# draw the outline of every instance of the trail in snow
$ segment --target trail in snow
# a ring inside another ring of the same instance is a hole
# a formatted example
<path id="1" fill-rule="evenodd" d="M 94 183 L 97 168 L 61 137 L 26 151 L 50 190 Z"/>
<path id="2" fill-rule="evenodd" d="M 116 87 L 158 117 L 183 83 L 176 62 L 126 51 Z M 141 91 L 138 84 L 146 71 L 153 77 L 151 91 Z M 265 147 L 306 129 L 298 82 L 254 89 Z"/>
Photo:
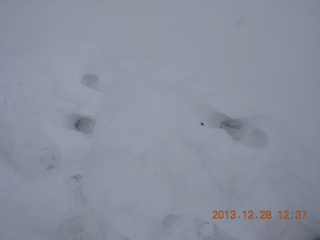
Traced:
<path id="1" fill-rule="evenodd" d="M 211 3 L 148 3 L 144 2 L 128 3 L 57 3 L 53 2 L 24 4 L 1 2 L 1 22 L 11 23 L 0 26 L 0 239 L 69 240 L 106 239 L 131 240 L 146 239 L 223 240 L 262 239 L 299 239 L 313 240 L 319 237 L 320 213 L 318 208 L 319 190 L 318 133 L 317 92 L 319 72 L 317 66 L 319 59 L 315 52 L 319 45 L 310 26 L 315 26 L 319 16 L 310 12 L 317 4 L 293 3 L 291 10 L 287 10 L 287 3 L 262 3 L 229 5 L 221 2 Z M 309 210 L 306 219 L 279 219 L 279 210 Z M 273 219 L 243 219 L 242 211 L 254 210 L 257 216 L 261 210 L 273 211 Z M 214 210 L 235 210 L 241 219 L 212 219 Z"/>

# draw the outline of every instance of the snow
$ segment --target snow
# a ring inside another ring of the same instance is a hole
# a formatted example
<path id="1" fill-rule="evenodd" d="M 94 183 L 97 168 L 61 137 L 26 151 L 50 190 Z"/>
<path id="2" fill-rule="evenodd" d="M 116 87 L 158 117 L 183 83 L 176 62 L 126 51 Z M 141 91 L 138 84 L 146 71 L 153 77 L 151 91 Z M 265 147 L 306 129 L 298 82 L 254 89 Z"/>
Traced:
<path id="1" fill-rule="evenodd" d="M 320 174 L 319 151 L 320 55 L 320 3 L 316 1 L 103 1 L 7 1 L 0 2 L 0 240 L 115 240 L 177 240 L 267 240 L 271 239 L 314 240 L 320 237 Z M 308 210 L 306 218 L 302 219 L 280 219 L 278 211 L 291 211 Z M 272 211 L 272 219 L 243 219 L 242 211 L 255 210 L 255 216 L 260 216 L 260 211 Z M 220 211 L 235 210 L 240 219 L 211 219 L 215 210 Z"/>

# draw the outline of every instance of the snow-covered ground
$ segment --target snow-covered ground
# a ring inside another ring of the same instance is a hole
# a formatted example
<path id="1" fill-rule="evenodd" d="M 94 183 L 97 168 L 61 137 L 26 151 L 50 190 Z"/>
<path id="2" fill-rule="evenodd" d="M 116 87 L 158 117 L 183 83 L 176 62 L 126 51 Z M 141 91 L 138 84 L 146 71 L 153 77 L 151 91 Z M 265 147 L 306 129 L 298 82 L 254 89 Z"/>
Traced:
<path id="1" fill-rule="evenodd" d="M 206 0 L 190 1 L 120 1 L 110 0 L 31 1 L 0 0 L 0 240 L 178 240 L 314 240 L 320 237 L 320 93 L 320 1 L 210 1 Z M 236 211 L 237 219 L 212 219 L 215 211 Z M 261 211 L 273 211 L 271 219 L 260 219 Z M 279 211 L 290 211 L 289 219 L 280 219 Z M 252 219 L 244 219 L 244 211 L 255 211 Z M 305 219 L 296 219 L 300 210 L 308 211 Z"/>

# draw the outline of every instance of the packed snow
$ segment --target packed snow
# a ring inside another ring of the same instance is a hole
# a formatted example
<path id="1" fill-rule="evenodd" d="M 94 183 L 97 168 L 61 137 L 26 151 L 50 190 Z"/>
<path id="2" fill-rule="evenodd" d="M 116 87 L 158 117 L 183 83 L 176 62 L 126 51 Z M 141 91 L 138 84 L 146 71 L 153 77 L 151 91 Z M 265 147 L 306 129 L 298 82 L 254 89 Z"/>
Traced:
<path id="1" fill-rule="evenodd" d="M 1 0 L 0 5 L 0 240 L 261 240 L 315 240 L 320 238 L 320 111 L 320 1 L 225 1 L 221 0 L 173 1 L 119 1 L 105 0 L 35 1 Z M 214 219 L 215 211 L 224 211 L 224 217 Z M 288 219 L 281 218 L 279 211 L 288 211 Z M 299 219 L 299 211 L 307 211 L 305 216 Z M 254 210 L 253 219 L 244 217 Z M 260 216 L 269 210 L 273 216 Z M 231 210 L 237 215 L 236 219 L 231 218 Z"/>

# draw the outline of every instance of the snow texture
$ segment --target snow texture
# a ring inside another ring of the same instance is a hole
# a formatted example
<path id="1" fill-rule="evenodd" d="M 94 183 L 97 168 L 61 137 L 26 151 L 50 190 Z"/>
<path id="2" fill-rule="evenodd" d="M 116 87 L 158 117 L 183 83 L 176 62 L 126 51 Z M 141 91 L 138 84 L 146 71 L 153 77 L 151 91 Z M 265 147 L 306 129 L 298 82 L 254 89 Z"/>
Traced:
<path id="1" fill-rule="evenodd" d="M 320 82 L 320 1 L 144 1 L 75 1 L 13 1 L 0 1 L 0 112 L 0 240 L 262 240 L 318 240 L 320 236 L 320 163 L 319 96 Z M 272 211 L 272 219 L 244 219 L 243 211 L 251 210 L 259 217 L 261 211 Z M 238 219 L 212 219 L 215 211 L 227 211 L 236 210 Z M 279 211 L 290 211 L 289 219 L 280 219 Z M 297 219 L 296 211 L 308 211 L 305 219 Z"/>

